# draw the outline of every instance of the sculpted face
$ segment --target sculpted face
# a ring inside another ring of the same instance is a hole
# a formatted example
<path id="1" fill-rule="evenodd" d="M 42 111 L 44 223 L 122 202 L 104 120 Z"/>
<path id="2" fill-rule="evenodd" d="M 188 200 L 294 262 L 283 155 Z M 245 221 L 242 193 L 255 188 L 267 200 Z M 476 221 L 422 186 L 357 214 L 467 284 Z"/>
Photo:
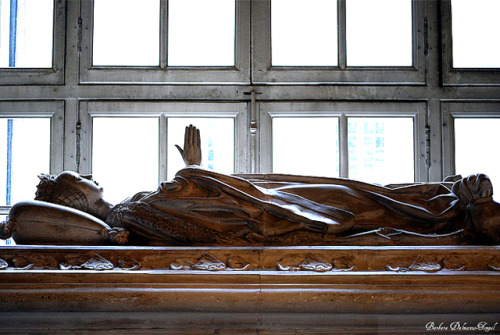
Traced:
<path id="1" fill-rule="evenodd" d="M 72 171 L 63 171 L 55 180 L 64 184 L 69 188 L 84 195 L 88 203 L 88 213 L 98 217 L 104 220 L 112 205 L 107 202 L 103 199 L 103 188 L 101 187 L 93 180 L 91 175 L 81 175 Z"/>
<path id="2" fill-rule="evenodd" d="M 102 197 L 103 190 L 96 182 L 92 180 L 90 175 L 81 175 L 75 172 L 71 171 L 64 171 L 56 177 L 56 181 L 66 183 L 85 194 L 90 203 L 92 199 L 98 200 L 97 199 Z"/>

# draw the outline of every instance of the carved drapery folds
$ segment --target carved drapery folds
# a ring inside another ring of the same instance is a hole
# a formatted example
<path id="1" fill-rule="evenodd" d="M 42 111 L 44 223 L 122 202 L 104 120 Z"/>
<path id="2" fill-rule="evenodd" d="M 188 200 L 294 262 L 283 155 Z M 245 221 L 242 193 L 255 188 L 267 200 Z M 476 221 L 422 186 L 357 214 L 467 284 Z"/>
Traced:
<path id="1" fill-rule="evenodd" d="M 87 212 L 80 210 L 80 202 L 59 204 L 51 202 L 53 193 L 39 191 L 36 200 L 20 202 L 12 207 L 8 220 L 0 224 L 0 238 L 7 238 L 12 235 L 17 244 L 78 245 L 114 245 L 118 243 L 134 245 L 197 246 L 256 246 L 423 245 L 483 245 L 498 244 L 500 240 L 500 205 L 492 200 L 492 187 L 489 178 L 483 174 L 473 175 L 455 182 L 425 183 L 384 187 L 345 179 L 284 175 L 225 175 L 195 167 L 180 170 L 172 182 L 162 182 L 155 192 L 141 192 L 114 206 L 103 199 L 103 190 L 94 182 L 75 172 L 66 171 L 50 179 L 56 189 L 85 195 L 89 199 Z"/>

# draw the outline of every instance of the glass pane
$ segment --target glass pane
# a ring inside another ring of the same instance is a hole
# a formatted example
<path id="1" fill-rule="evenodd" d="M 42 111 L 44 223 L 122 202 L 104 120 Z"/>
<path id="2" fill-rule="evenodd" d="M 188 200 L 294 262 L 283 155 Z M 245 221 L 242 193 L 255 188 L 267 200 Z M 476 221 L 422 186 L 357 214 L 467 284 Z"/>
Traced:
<path id="1" fill-rule="evenodd" d="M 349 178 L 383 185 L 394 183 L 406 183 L 414 181 L 414 141 L 413 118 L 374 118 L 350 117 L 348 120 L 348 144 Z"/>
<path id="2" fill-rule="evenodd" d="M 453 66 L 457 68 L 500 68 L 500 21 L 498 18 L 500 14 L 500 1 L 496 0 L 452 0 L 452 25 L 453 47 Z"/>
<path id="3" fill-rule="evenodd" d="M 140 191 L 152 191 L 158 188 L 158 164 L 159 150 L 158 141 L 159 133 L 158 118 L 94 117 L 93 122 L 93 133 L 92 166 L 93 176 L 104 189 L 104 198 L 114 204 Z"/>
<path id="4" fill-rule="evenodd" d="M 271 29 L 272 51 L 272 66 L 334 66 L 338 65 L 337 42 L 337 0 L 271 0 Z"/>
<path id="5" fill-rule="evenodd" d="M 12 238 L 8 238 L 10 239 L 4 240 L 0 239 L 0 246 L 7 246 L 14 245 L 16 244 Z M 2 215 L 0 215 L 0 222 L 7 220 L 8 216 Z"/>
<path id="6" fill-rule="evenodd" d="M 50 173 L 50 118 L 17 118 L 9 119 L 0 117 L 0 205 L 12 205 L 20 201 L 34 199 L 37 185 L 39 181 L 37 176 L 42 173 Z"/>
<path id="7" fill-rule="evenodd" d="M 8 67 L 29 68 L 48 68 L 52 67 L 53 25 L 53 0 L 0 0 L 0 67 L 4 68 Z"/>
<path id="8" fill-rule="evenodd" d="M 273 118 L 273 172 L 278 173 L 286 173 L 303 175 L 337 177 L 339 176 L 339 154 L 338 131 L 338 117 L 298 117 L 294 118 L 288 117 Z"/>
<path id="9" fill-rule="evenodd" d="M 465 177 L 471 174 L 484 173 L 490 177 L 494 188 L 494 197 L 496 201 L 500 201 L 500 158 L 495 150 L 500 142 L 500 119 L 485 118 L 481 119 L 462 118 L 458 118 L 454 120 L 455 134 L 455 168 L 456 174 L 460 174 Z"/>
<path id="10" fill-rule="evenodd" d="M 346 32 L 347 66 L 412 66 L 412 0 L 346 0 Z"/>
<path id="11" fill-rule="evenodd" d="M 160 0 L 94 0 L 94 29 L 93 52 L 93 65 L 102 66 L 159 66 L 159 22 Z"/>
<path id="12" fill-rule="evenodd" d="M 233 66 L 235 62 L 235 0 L 169 0 L 169 9 L 168 65 L 173 66 Z"/>
<path id="13" fill-rule="evenodd" d="M 234 172 L 234 118 L 168 118 L 168 163 L 167 176 L 170 181 L 179 170 L 186 167 L 179 152 L 175 147 L 176 144 L 183 148 L 185 127 L 191 124 L 200 129 L 202 150 L 202 167 L 222 173 L 230 174 Z"/>

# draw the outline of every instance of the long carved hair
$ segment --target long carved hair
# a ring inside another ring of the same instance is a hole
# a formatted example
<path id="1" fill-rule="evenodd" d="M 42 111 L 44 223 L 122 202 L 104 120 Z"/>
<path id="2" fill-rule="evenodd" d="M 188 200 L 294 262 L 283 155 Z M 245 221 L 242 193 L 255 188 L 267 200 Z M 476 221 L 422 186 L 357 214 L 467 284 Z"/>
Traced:
<path id="1" fill-rule="evenodd" d="M 69 207 L 88 212 L 89 208 L 89 203 L 84 193 L 76 189 L 73 185 L 63 178 L 58 178 L 58 176 L 46 174 L 39 175 L 40 182 L 37 186 L 37 192 L 36 190 L 35 200 L 44 201 Z"/>

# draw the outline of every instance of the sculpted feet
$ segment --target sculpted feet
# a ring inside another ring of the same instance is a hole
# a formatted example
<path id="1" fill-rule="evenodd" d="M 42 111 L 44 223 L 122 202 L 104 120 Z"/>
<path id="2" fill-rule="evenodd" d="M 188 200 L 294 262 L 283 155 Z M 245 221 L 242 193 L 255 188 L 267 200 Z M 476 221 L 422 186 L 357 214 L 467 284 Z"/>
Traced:
<path id="1" fill-rule="evenodd" d="M 478 174 L 476 175 L 471 175 L 456 182 L 453 186 L 452 191 L 456 194 L 467 211 L 468 222 L 466 222 L 465 231 L 471 235 L 471 239 L 478 243 L 493 243 L 498 244 L 500 241 L 500 205 L 493 200 L 493 188 L 490 179 L 485 174 Z"/>
<path id="2" fill-rule="evenodd" d="M 500 204 L 493 201 L 488 202 L 474 204 L 471 208 L 471 228 L 474 232 L 475 242 L 481 243 L 500 244 Z"/>

